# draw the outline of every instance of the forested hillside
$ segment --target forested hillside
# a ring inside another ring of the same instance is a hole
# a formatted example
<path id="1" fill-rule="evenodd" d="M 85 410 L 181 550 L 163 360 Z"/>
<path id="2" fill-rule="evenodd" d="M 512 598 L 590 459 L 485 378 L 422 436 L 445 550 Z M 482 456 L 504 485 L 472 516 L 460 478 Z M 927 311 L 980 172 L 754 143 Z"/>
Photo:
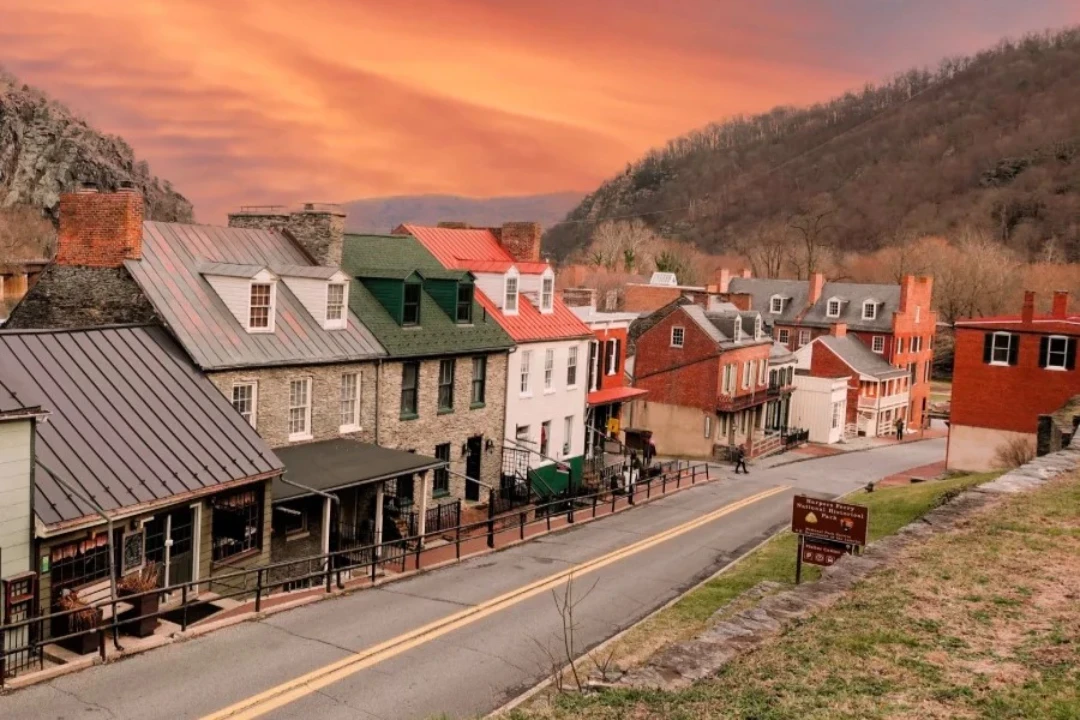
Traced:
<path id="1" fill-rule="evenodd" d="M 945 59 L 935 69 L 913 69 L 885 82 L 809 108 L 780 107 L 762 115 L 735 118 L 691 132 L 646 155 L 591 194 L 546 236 L 545 247 L 562 259 L 587 246 L 602 220 L 638 215 L 662 236 L 688 241 L 706 252 L 746 254 L 748 246 L 773 244 L 791 251 L 789 273 L 802 274 L 815 263 L 814 253 L 826 247 L 843 253 L 872 251 L 925 235 L 949 236 L 964 230 L 978 230 L 1030 260 L 1080 260 L 1080 27 L 1001 44 L 971 57 Z"/>

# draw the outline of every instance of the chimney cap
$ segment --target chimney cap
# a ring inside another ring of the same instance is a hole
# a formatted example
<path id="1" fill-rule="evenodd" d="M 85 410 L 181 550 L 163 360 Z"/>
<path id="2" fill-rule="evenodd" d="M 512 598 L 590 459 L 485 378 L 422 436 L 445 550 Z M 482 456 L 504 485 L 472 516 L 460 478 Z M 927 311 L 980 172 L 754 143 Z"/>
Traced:
<path id="1" fill-rule="evenodd" d="M 76 192 L 79 193 L 98 193 L 98 187 L 96 183 L 89 181 L 81 181 Z"/>
<path id="2" fill-rule="evenodd" d="M 314 202 L 305 202 L 302 206 L 302 213 L 324 214 L 345 216 L 346 213 L 341 204 L 336 203 Z"/>

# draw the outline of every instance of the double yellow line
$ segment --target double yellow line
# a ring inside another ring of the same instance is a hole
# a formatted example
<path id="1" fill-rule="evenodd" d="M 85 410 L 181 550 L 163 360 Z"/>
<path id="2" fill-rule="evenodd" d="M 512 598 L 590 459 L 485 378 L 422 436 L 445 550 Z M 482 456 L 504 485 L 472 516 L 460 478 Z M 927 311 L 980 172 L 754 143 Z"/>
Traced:
<path id="1" fill-rule="evenodd" d="M 573 576 L 594 571 L 665 542 L 760 501 L 788 490 L 790 486 L 778 486 L 722 507 L 705 515 L 602 556 L 554 574 L 386 641 L 240 701 L 215 713 L 205 716 L 203 720 L 232 720 L 256 718 L 308 695 L 374 665 L 510 607 L 558 586 Z"/>

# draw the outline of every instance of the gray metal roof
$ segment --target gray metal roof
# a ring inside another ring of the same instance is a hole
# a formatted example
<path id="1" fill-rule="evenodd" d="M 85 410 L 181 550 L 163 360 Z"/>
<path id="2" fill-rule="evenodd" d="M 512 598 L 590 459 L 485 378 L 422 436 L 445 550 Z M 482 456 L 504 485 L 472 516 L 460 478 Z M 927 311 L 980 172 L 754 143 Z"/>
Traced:
<path id="1" fill-rule="evenodd" d="M 306 487 L 326 492 L 445 466 L 445 461 L 404 451 L 390 449 L 345 438 L 338 438 L 329 440 L 280 448 L 276 451 L 286 467 L 285 479 Z M 273 498 L 274 502 L 313 495 L 313 491 L 283 482 L 280 477 L 273 481 Z"/>
<path id="2" fill-rule="evenodd" d="M 84 330 L 0 332 L 0 380 L 9 396 L 25 407 L 38 406 L 50 412 L 49 421 L 37 427 L 34 510 L 43 523 L 51 525 L 97 515 L 90 506 L 62 488 L 57 477 L 110 512 L 141 505 L 146 506 L 211 489 L 222 484 L 278 473 L 283 465 L 252 427 L 239 416 L 218 389 L 194 366 L 173 339 L 161 327 L 114 327 Z"/>
<path id="3" fill-rule="evenodd" d="M 907 374 L 906 370 L 894 367 L 856 338 L 848 335 L 837 337 L 831 335 L 818 337 L 814 342 L 819 342 L 829 349 L 859 374 L 875 378 L 880 380 L 903 376 Z"/>
<path id="4" fill-rule="evenodd" d="M 887 332 L 891 330 L 893 313 L 899 309 L 900 285 L 891 284 L 865 284 L 828 282 L 824 284 L 820 299 L 808 310 L 809 282 L 805 280 L 782 280 L 751 278 L 731 278 L 728 291 L 735 293 L 749 293 L 752 297 L 752 308 L 760 312 L 764 321 L 770 324 L 796 324 L 825 327 L 844 322 L 850 329 Z M 865 300 L 874 300 L 878 304 L 876 318 L 872 320 L 862 320 L 862 307 Z M 827 302 L 835 297 L 842 301 L 839 317 L 827 317 Z M 779 315 L 771 313 L 770 301 L 774 294 L 786 298 L 783 310 Z"/>
<path id="5" fill-rule="evenodd" d="M 260 273 L 265 268 L 260 265 L 225 263 L 211 262 L 198 263 L 197 270 L 200 274 L 228 277 L 233 277 L 249 279 L 254 277 Z"/>
<path id="6" fill-rule="evenodd" d="M 277 275 L 284 277 L 319 279 L 328 280 L 341 271 L 338 268 L 326 266 L 281 265 L 278 265 L 268 268 Z"/>
<path id="7" fill-rule="evenodd" d="M 691 304 L 682 306 L 682 310 L 713 340 L 718 343 L 728 342 L 731 338 L 730 328 L 728 333 L 723 332 L 714 320 L 709 318 L 705 310 L 697 305 Z"/>
<path id="8" fill-rule="evenodd" d="M 248 334 L 199 271 L 205 263 L 267 267 L 314 266 L 294 243 L 281 233 L 271 231 L 146 221 L 143 227 L 142 260 L 127 260 L 126 267 L 153 304 L 157 312 L 201 369 L 212 369 L 340 362 L 385 355 L 385 350 L 352 312 L 345 330 L 324 330 L 283 282 L 277 285 L 275 332 Z"/>

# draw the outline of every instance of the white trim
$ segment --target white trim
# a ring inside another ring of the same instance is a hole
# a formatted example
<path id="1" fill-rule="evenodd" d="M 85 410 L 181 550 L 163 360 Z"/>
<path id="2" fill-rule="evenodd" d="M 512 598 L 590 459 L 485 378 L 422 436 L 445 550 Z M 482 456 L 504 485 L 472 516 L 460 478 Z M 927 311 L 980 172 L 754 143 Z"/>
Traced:
<path id="1" fill-rule="evenodd" d="M 616 375 L 618 371 L 618 341 L 614 338 L 608 338 L 604 344 L 604 358 L 605 376 L 611 376 Z"/>
<path id="2" fill-rule="evenodd" d="M 504 277 L 502 310 L 505 315 L 514 316 L 518 315 L 520 304 L 520 275 L 515 267 L 509 268 Z M 513 293 L 510 288 L 511 281 L 513 281 Z M 513 298 L 512 309 L 510 301 L 511 296 Z"/>
<path id="3" fill-rule="evenodd" d="M 1014 340 L 1018 340 L 1018 335 L 1005 331 L 997 331 L 992 333 L 990 365 L 1010 367 L 1009 360 L 1012 350 L 1012 344 Z M 997 337 L 1005 337 L 1008 341 L 1004 348 L 1005 352 L 1005 361 L 995 360 L 995 351 L 999 349 L 997 346 Z"/>
<path id="4" fill-rule="evenodd" d="M 248 333 L 257 334 L 273 333 L 275 331 L 276 309 L 276 290 L 277 284 L 276 280 L 268 280 L 252 279 L 248 285 L 248 291 L 247 314 L 245 328 Z M 270 289 L 269 295 L 268 318 L 268 323 L 266 327 L 254 327 L 251 325 L 252 311 L 252 296 L 255 286 L 268 286 Z"/>
<path id="5" fill-rule="evenodd" d="M 356 378 L 354 401 L 355 405 L 352 422 L 339 425 L 339 433 L 347 433 L 356 432 L 362 429 L 361 424 L 361 395 L 362 376 L 360 370 L 341 373 L 339 380 L 339 421 L 340 423 L 341 405 L 344 401 L 344 398 L 340 396 L 343 389 L 345 377 L 350 375 Z"/>
<path id="6" fill-rule="evenodd" d="M 522 351 L 520 367 L 519 384 L 519 396 L 524 397 L 532 397 L 531 386 L 531 365 L 532 351 L 526 349 Z"/>
<path id="7" fill-rule="evenodd" d="M 544 393 L 552 393 L 555 391 L 554 382 L 554 369 L 555 363 L 554 359 L 555 353 L 554 348 L 549 348 L 545 350 L 544 361 Z"/>
<path id="8" fill-rule="evenodd" d="M 554 312 L 554 290 L 555 280 L 553 272 L 550 267 L 544 271 L 541 277 L 541 283 L 539 299 L 539 309 L 542 314 L 550 314 Z M 545 289 L 550 282 L 550 293 L 547 293 Z"/>
<path id="9" fill-rule="evenodd" d="M 778 294 L 770 296 L 770 303 L 769 310 L 770 314 L 781 314 L 783 311 L 784 301 L 784 297 Z M 778 301 L 780 307 L 776 307 Z"/>
<path id="10" fill-rule="evenodd" d="M 826 301 L 826 317 L 831 318 L 839 318 L 841 313 L 843 302 L 841 298 L 833 296 Z M 831 306 L 835 303 L 836 307 L 836 313 L 831 312 Z"/>
<path id="11" fill-rule="evenodd" d="M 203 506 L 202 501 L 191 504 L 189 507 L 193 510 L 193 519 L 192 523 L 193 527 L 192 548 L 193 557 L 192 578 L 193 584 L 189 589 L 189 596 L 198 596 L 199 585 L 197 581 L 201 580 L 200 571 L 201 545 Z M 264 536 L 262 542 L 268 541 Z"/>
<path id="12" fill-rule="evenodd" d="M 683 348 L 685 343 L 685 326 L 672 326 L 670 336 L 670 347 Z M 676 331 L 679 331 L 679 340 L 676 344 Z"/>
<path id="13" fill-rule="evenodd" d="M 324 303 L 324 321 L 323 328 L 327 330 L 333 330 L 346 329 L 348 320 L 349 308 L 349 282 L 337 282 L 331 281 L 326 284 Z M 335 320 L 330 318 L 330 292 L 332 287 L 338 287 L 342 288 L 342 296 L 341 317 Z"/>
<path id="14" fill-rule="evenodd" d="M 777 341 L 783 344 L 787 345 L 790 341 L 790 330 L 787 328 L 777 328 Z"/>
<path id="15" fill-rule="evenodd" d="M 310 375 L 298 378 L 290 378 L 288 389 L 287 423 L 288 439 L 291 442 L 305 440 L 309 440 L 313 437 L 311 424 L 312 416 L 312 403 L 313 379 Z M 296 382 L 306 383 L 306 404 L 294 406 L 292 402 L 292 385 Z M 296 433 L 291 430 L 292 410 L 304 408 L 304 430 Z"/>
<path id="16" fill-rule="evenodd" d="M 1057 371 L 1062 371 L 1067 370 L 1068 361 L 1069 337 L 1060 335 L 1048 335 L 1047 356 L 1047 365 L 1042 369 Z M 1064 342 L 1065 346 L 1059 353 L 1062 357 L 1062 364 L 1058 365 L 1051 364 L 1052 344 L 1055 341 L 1059 341 Z"/>
<path id="17" fill-rule="evenodd" d="M 808 329 L 799 329 L 797 336 L 797 348 L 801 348 L 811 343 L 811 331 Z"/>
<path id="18" fill-rule="evenodd" d="M 252 388 L 251 401 L 250 417 L 248 421 L 252 428 L 257 429 L 258 391 L 258 384 L 257 380 L 234 382 L 231 387 L 230 403 L 239 414 L 243 415 L 236 407 L 236 400 L 235 393 L 237 388 L 242 387 L 248 387 Z"/>
<path id="19" fill-rule="evenodd" d="M 878 316 L 878 307 L 877 309 L 878 302 L 874 299 L 868 299 L 863 302 L 862 307 L 862 320 L 876 320 Z M 868 308 L 870 308 L 872 312 L 867 313 Z"/>
<path id="20" fill-rule="evenodd" d="M 567 371 L 567 390 L 573 390 L 577 388 L 579 380 L 579 372 L 580 366 L 578 361 L 580 353 L 577 345 L 569 347 L 568 351 L 566 367 Z M 569 371 L 572 366 L 574 370 L 574 379 L 573 383 L 570 382 Z"/>
<path id="21" fill-rule="evenodd" d="M 873 353 L 882 354 L 884 353 L 884 341 L 885 339 L 883 335 L 876 335 L 872 337 L 871 349 Z M 880 347 L 877 346 L 880 344 Z"/>

